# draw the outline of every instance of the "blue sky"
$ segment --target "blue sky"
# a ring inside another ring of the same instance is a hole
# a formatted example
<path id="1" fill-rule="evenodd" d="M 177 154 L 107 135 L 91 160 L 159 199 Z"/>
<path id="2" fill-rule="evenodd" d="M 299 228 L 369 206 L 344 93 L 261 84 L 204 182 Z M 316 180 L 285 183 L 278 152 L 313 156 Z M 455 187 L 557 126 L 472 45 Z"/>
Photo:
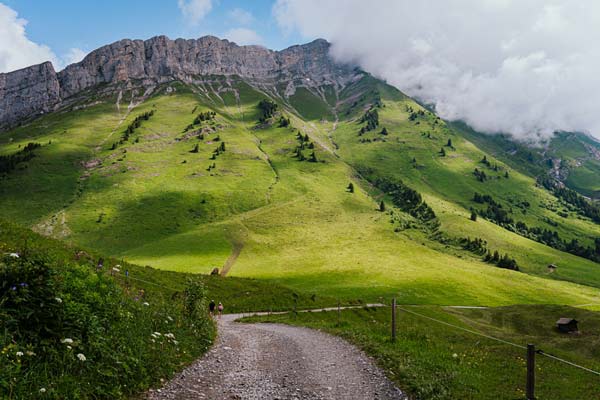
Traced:
<path id="1" fill-rule="evenodd" d="M 281 49 L 307 40 L 300 37 L 297 33 L 285 34 L 281 31 L 272 15 L 274 0 L 256 0 L 252 1 L 232 0 L 122 0 L 85 1 L 79 0 L 48 1 L 31 0 L 0 0 L 0 5 L 3 4 L 17 13 L 19 18 L 27 21 L 24 34 L 28 40 L 38 45 L 47 46 L 56 57 L 60 65 L 72 61 L 82 54 L 109 43 L 125 38 L 145 39 L 158 35 L 166 35 L 172 38 L 193 38 L 209 34 L 234 40 L 240 44 L 257 43 L 273 49 Z M 68 55 L 74 51 L 75 55 Z"/>

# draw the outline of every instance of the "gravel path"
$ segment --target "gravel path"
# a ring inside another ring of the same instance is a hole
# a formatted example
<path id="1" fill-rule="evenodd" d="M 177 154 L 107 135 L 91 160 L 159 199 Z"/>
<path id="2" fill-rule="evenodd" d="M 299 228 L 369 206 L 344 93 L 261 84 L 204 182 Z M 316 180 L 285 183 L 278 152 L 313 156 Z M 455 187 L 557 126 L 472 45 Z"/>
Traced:
<path id="1" fill-rule="evenodd" d="M 315 330 L 276 324 L 245 324 L 233 322 L 242 315 L 224 315 L 219 322 L 219 337 L 214 347 L 203 357 L 179 374 L 161 389 L 149 391 L 147 398 L 152 400 L 175 399 L 209 399 L 213 400 L 254 399 L 406 399 L 401 391 L 393 385 L 365 354 L 342 339 Z"/>

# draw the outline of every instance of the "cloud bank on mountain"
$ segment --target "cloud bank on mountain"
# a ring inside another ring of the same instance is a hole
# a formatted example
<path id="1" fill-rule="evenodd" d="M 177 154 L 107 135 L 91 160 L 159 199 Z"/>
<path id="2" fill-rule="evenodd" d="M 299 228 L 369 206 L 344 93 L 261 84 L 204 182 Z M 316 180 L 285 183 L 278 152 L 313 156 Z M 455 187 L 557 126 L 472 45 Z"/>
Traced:
<path id="1" fill-rule="evenodd" d="M 438 113 L 449 120 L 463 120 L 478 130 L 486 132 L 507 132 L 523 140 L 538 141 L 549 137 L 556 131 L 582 131 L 600 137 L 600 46 L 600 3 L 593 0 L 570 1 L 566 0 L 456 0 L 435 1 L 382 0 L 375 2 L 346 0 L 342 8 L 337 0 L 277 0 L 272 12 L 284 31 L 297 31 L 307 37 L 323 37 L 332 42 L 332 55 L 339 60 L 357 63 L 366 70 L 396 86 L 408 94 L 435 106 Z"/>

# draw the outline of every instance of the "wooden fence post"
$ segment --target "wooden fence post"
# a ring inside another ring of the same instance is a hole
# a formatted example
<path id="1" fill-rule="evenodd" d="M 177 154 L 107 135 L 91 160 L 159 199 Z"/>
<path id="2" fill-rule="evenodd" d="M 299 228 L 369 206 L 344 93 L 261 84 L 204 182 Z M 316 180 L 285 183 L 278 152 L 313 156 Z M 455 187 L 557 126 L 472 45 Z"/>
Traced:
<path id="1" fill-rule="evenodd" d="M 392 301 L 392 332 L 391 334 L 392 342 L 395 342 L 396 340 L 396 298 L 393 298 Z"/>
<path id="2" fill-rule="evenodd" d="M 532 344 L 527 344 L 527 375 L 526 396 L 527 400 L 535 400 L 535 346 Z"/>

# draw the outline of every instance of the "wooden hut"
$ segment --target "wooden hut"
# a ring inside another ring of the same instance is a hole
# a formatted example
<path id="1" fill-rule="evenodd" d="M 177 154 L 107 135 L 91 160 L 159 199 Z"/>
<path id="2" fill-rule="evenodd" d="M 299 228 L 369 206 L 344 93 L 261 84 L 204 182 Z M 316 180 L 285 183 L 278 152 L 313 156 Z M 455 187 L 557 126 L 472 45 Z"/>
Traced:
<path id="1" fill-rule="evenodd" d="M 578 332 L 578 321 L 572 318 L 561 318 L 556 322 L 556 326 L 558 330 L 562 333 L 567 333 Z"/>

